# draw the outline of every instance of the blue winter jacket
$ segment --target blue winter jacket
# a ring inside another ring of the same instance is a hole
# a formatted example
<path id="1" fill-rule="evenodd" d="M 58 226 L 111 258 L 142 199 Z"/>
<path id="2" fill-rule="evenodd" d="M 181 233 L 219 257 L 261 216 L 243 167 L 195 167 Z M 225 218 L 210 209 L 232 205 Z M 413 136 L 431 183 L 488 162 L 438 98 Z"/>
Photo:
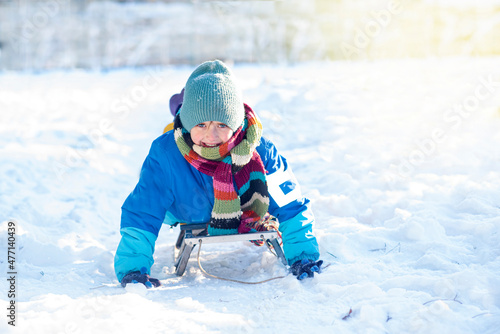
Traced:
<path id="1" fill-rule="evenodd" d="M 169 131 L 154 141 L 142 167 L 139 182 L 122 206 L 121 227 L 121 239 L 115 257 L 115 271 L 119 282 L 128 272 L 139 271 L 143 267 L 150 269 L 152 265 L 156 239 L 163 223 L 171 225 L 178 223 L 204 223 L 209 222 L 214 201 L 213 181 L 211 177 L 200 172 L 190 165 L 181 154 L 174 140 L 174 131 Z M 314 219 L 310 206 L 310 201 L 301 195 L 299 186 L 285 158 L 281 156 L 270 141 L 263 138 L 257 149 L 268 172 L 267 179 L 270 198 L 269 213 L 278 218 L 280 225 L 279 229 L 282 234 L 284 252 L 289 264 L 305 258 L 315 260 L 319 258 L 318 244 L 313 234 Z"/>

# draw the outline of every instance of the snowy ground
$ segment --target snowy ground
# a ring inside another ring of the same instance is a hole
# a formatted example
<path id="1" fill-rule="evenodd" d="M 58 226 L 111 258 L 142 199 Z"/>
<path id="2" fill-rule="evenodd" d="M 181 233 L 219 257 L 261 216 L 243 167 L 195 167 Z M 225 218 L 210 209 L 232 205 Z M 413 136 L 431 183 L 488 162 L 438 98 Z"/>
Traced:
<path id="1" fill-rule="evenodd" d="M 36 74 L 0 73 L 0 219 L 2 275 L 7 273 L 8 221 L 16 220 L 16 329 L 8 325 L 9 281 L 1 280 L 2 318 L 0 332 L 22 333 L 452 333 L 498 333 L 500 326 L 500 58 L 482 59 L 402 60 L 299 65 L 291 67 L 247 65 L 233 67 L 244 89 L 246 100 L 262 118 L 266 134 L 290 161 L 306 195 L 313 200 L 322 257 L 330 266 L 314 279 L 300 282 L 291 276 L 260 285 L 243 285 L 204 277 L 193 257 L 183 278 L 174 275 L 173 247 L 178 231 L 164 228 L 159 235 L 152 274 L 164 282 L 161 289 L 146 290 L 138 286 L 125 289 L 106 285 L 117 283 L 111 263 L 119 238 L 120 206 L 137 181 L 139 170 L 151 143 L 171 119 L 168 109 L 168 98 L 182 87 L 193 67 L 178 67 L 123 70 L 108 73 L 58 72 Z M 287 274 L 285 269 L 267 250 L 244 243 L 203 246 L 201 259 L 206 271 L 221 276 L 251 281 Z"/>

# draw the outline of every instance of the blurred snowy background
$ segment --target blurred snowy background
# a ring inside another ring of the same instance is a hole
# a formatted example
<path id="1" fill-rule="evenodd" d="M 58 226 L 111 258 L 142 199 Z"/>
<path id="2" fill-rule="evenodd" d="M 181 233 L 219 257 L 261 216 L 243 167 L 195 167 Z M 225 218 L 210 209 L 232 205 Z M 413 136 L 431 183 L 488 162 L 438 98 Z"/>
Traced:
<path id="1" fill-rule="evenodd" d="M 0 0 L 0 68 L 9 70 L 71 68 L 107 69 L 116 67 L 167 64 L 196 64 L 208 59 L 218 58 L 238 62 L 296 63 L 301 61 L 344 60 L 440 56 L 480 56 L 500 54 L 500 1 L 494 0 L 433 0 L 366 0 L 349 1 L 345 0 L 229 1 L 130 1 L 120 2 L 81 0 L 18 1 Z"/>

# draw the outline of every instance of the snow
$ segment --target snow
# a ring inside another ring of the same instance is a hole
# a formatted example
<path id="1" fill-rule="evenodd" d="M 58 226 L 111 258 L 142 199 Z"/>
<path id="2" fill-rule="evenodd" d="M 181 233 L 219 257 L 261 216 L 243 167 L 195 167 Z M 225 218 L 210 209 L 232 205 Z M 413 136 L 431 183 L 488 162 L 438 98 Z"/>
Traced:
<path id="1" fill-rule="evenodd" d="M 0 75 L 0 191 L 2 273 L 7 273 L 8 221 L 16 222 L 17 317 L 15 329 L 7 324 L 8 280 L 1 280 L 3 318 L 0 322 L 1 333 L 254 333 L 258 332 L 373 333 L 497 333 L 500 326 L 500 152 L 500 58 L 455 58 L 447 59 L 410 59 L 357 62 L 308 63 L 292 66 L 234 64 L 234 69 L 243 87 L 245 99 L 260 114 L 266 134 L 290 162 L 306 196 L 312 200 L 322 257 L 328 267 L 313 279 L 299 282 L 292 276 L 258 285 L 245 285 L 205 277 L 197 265 L 195 251 L 182 278 L 174 274 L 173 247 L 179 230 L 163 227 L 157 242 L 152 276 L 162 280 L 162 288 L 149 290 L 140 285 L 118 288 L 112 265 L 119 236 L 120 206 L 137 181 L 140 168 L 152 142 L 172 119 L 168 109 L 168 98 L 181 89 L 193 68 L 188 66 L 129 69 L 106 72 L 74 71 L 43 72 L 38 74 L 5 72 Z M 253 282 L 287 274 L 286 270 L 269 251 L 244 242 L 202 246 L 201 263 L 210 274 Z"/>

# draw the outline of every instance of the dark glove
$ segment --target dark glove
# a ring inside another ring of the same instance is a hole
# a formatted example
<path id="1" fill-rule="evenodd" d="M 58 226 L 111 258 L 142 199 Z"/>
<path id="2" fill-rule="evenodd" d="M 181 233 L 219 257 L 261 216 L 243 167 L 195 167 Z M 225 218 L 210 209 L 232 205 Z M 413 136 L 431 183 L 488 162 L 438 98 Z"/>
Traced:
<path id="1" fill-rule="evenodd" d="M 148 289 L 154 287 L 152 286 L 157 287 L 161 286 L 161 282 L 157 279 L 155 278 L 151 278 L 147 273 L 147 269 L 144 267 L 142 267 L 140 272 L 138 271 L 133 272 L 126 274 L 123 278 L 121 282 L 122 287 L 124 287 L 129 283 L 141 283 L 145 285 Z"/>
<path id="2" fill-rule="evenodd" d="M 314 272 L 320 273 L 321 266 L 323 263 L 322 259 L 316 262 L 308 259 L 303 259 L 294 263 L 291 267 L 291 271 L 293 275 L 297 276 L 298 281 L 308 277 L 314 277 Z"/>

